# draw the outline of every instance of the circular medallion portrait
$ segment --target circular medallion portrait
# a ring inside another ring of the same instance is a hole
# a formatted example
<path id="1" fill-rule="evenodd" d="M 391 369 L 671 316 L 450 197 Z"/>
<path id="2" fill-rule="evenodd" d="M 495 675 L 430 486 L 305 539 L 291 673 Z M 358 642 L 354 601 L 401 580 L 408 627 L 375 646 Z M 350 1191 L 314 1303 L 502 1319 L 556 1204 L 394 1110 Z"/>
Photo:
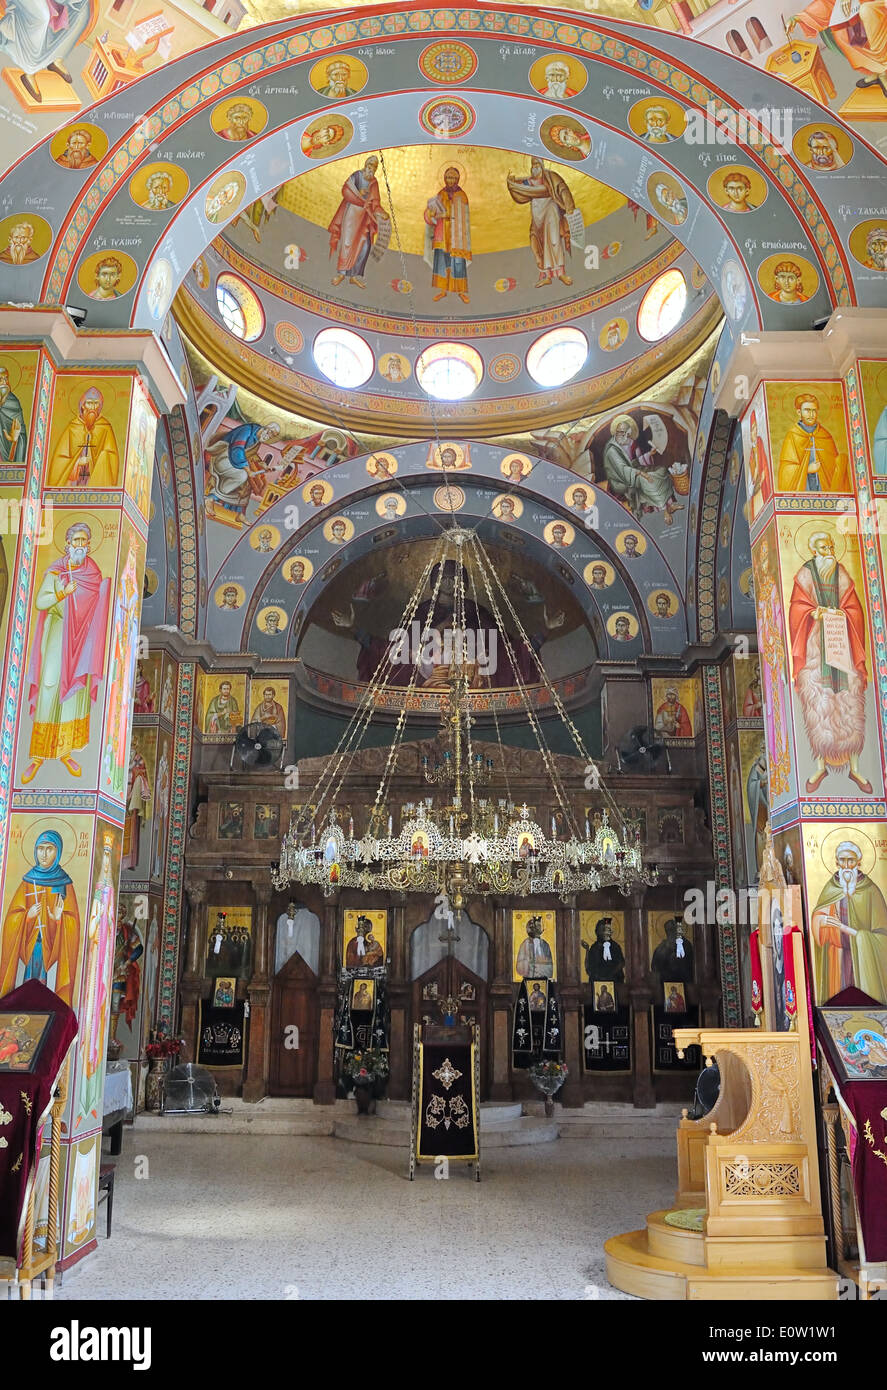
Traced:
<path id="1" fill-rule="evenodd" d="M 419 123 L 426 132 L 440 139 L 454 139 L 465 135 L 475 126 L 476 114 L 473 108 L 462 98 L 454 96 L 435 98 L 424 104 L 419 113 Z"/>
<path id="2" fill-rule="evenodd" d="M 381 481 L 396 476 L 398 469 L 398 462 L 392 453 L 379 452 L 368 456 L 366 463 L 366 471 L 374 480 Z"/>
<path id="3" fill-rule="evenodd" d="M 376 499 L 375 508 L 378 515 L 386 520 L 395 520 L 404 515 L 407 509 L 406 498 L 400 493 L 389 492 Z"/>
<path id="4" fill-rule="evenodd" d="M 93 253 L 85 258 L 78 269 L 77 278 L 78 284 L 88 298 L 96 301 L 118 299 L 131 291 L 138 277 L 138 268 L 134 260 L 125 252 L 111 248 L 106 251 Z"/>
<path id="5" fill-rule="evenodd" d="M 596 505 L 596 491 L 584 481 L 577 480 L 569 485 L 564 492 L 564 502 L 570 509 L 584 514 Z"/>
<path id="6" fill-rule="evenodd" d="M 518 519 L 522 514 L 524 509 L 523 502 L 520 498 L 509 494 L 499 497 L 493 502 L 491 510 L 493 515 L 499 520 L 505 522 Z"/>
<path id="7" fill-rule="evenodd" d="M 230 611 L 236 611 L 242 608 L 246 596 L 244 587 L 240 583 L 232 582 L 225 582 L 217 587 L 213 596 L 216 606 L 220 609 Z"/>
<path id="8" fill-rule="evenodd" d="M 43 218 L 33 214 L 8 216 L 0 220 L 0 263 L 14 266 L 29 265 L 41 259 L 49 249 L 53 234 L 49 223 Z"/>
<path id="9" fill-rule="evenodd" d="M 210 283 L 210 272 L 208 263 L 205 257 L 201 254 L 194 263 L 193 269 L 194 277 L 199 289 L 203 291 L 208 290 Z"/>
<path id="10" fill-rule="evenodd" d="M 522 454 L 513 453 L 507 455 L 500 464 L 500 470 L 505 477 L 515 482 L 519 482 L 531 472 L 533 465 L 529 457 Z"/>
<path id="11" fill-rule="evenodd" d="M 775 303 L 788 305 L 804 303 L 815 295 L 819 286 L 819 275 L 811 262 L 791 252 L 768 256 L 758 268 L 757 278 L 762 291 Z"/>
<path id="12" fill-rule="evenodd" d="M 165 162 L 156 162 L 145 165 L 134 175 L 129 184 L 130 196 L 137 205 L 147 211 L 170 211 L 188 194 L 189 180 L 185 171 L 174 164 Z"/>
<path id="13" fill-rule="evenodd" d="M 561 160 L 565 159 L 575 162 L 584 160 L 590 155 L 592 147 L 592 139 L 588 130 L 574 117 L 566 115 L 555 115 L 545 119 L 540 126 L 539 135 L 542 142 L 552 155 Z"/>
<path id="14" fill-rule="evenodd" d="M 215 133 L 226 141 L 237 143 L 246 143 L 262 133 L 268 122 L 268 111 L 262 103 L 251 97 L 238 96 L 232 100 L 221 102 L 214 107 L 210 117 L 211 125 Z"/>
<path id="15" fill-rule="evenodd" d="M 690 272 L 690 282 L 693 289 L 698 290 L 704 288 L 707 282 L 707 276 L 704 270 L 698 264 L 694 262 L 691 267 Z"/>
<path id="16" fill-rule="evenodd" d="M 650 613 L 657 619 L 667 619 L 674 618 L 679 610 L 679 601 L 677 595 L 672 591 L 665 589 L 654 589 L 647 595 L 646 604 Z"/>
<path id="17" fill-rule="evenodd" d="M 709 176 L 707 183 L 708 194 L 713 203 L 724 211 L 738 214 L 758 211 L 763 205 L 769 192 L 767 182 L 757 170 L 745 164 L 735 164 L 718 169 Z"/>
<path id="18" fill-rule="evenodd" d="M 572 55 L 563 53 L 545 55 L 535 60 L 529 70 L 529 84 L 543 98 L 556 101 L 570 100 L 579 94 L 587 84 L 588 76 L 585 67 Z"/>
<path id="19" fill-rule="evenodd" d="M 629 328 L 626 319 L 618 317 L 608 321 L 601 330 L 598 340 L 601 348 L 607 351 L 613 351 L 619 348 L 627 339 Z"/>
<path id="20" fill-rule="evenodd" d="M 260 610 L 256 618 L 256 623 L 260 631 L 270 637 L 284 636 L 288 620 L 286 612 L 277 606 L 268 606 Z"/>
<path id="21" fill-rule="evenodd" d="M 326 540 L 332 544 L 337 545 L 342 544 L 350 540 L 354 534 L 354 523 L 347 517 L 338 516 L 330 519 L 323 525 L 323 534 Z"/>
<path id="22" fill-rule="evenodd" d="M 554 520 L 546 524 L 543 530 L 543 536 L 548 543 L 555 548 L 568 548 L 573 542 L 575 538 L 575 530 L 569 523 L 558 520 Z"/>
<path id="23" fill-rule="evenodd" d="M 643 556 L 647 548 L 647 541 L 642 532 L 628 529 L 617 534 L 615 544 L 617 552 L 628 560 Z"/>
<path id="24" fill-rule="evenodd" d="M 671 174 L 657 171 L 649 176 L 647 183 L 647 195 L 657 219 L 664 221 L 673 226 L 681 226 L 686 222 L 688 215 L 688 205 L 686 191 L 676 178 Z"/>
<path id="25" fill-rule="evenodd" d="M 678 139 L 683 135 L 686 125 L 686 115 L 684 109 L 676 102 L 668 98 L 649 97 L 637 102 L 628 111 L 628 124 L 633 133 L 646 143 L 652 145 L 664 145 Z"/>
<path id="26" fill-rule="evenodd" d="M 341 100 L 353 97 L 363 90 L 368 81 L 368 70 L 366 64 L 354 55 L 347 53 L 321 59 L 315 63 L 309 72 L 309 82 L 315 92 L 330 100 Z"/>
<path id="27" fill-rule="evenodd" d="M 302 490 L 303 500 L 309 505 L 316 508 L 321 508 L 327 505 L 333 500 L 334 492 L 332 485 L 321 477 L 314 477 L 305 484 Z"/>
<path id="28" fill-rule="evenodd" d="M 287 560 L 282 567 L 282 574 L 284 579 L 291 584 L 298 585 L 306 583 L 311 577 L 313 573 L 313 565 L 310 559 L 297 555 Z"/>
<path id="29" fill-rule="evenodd" d="M 852 159 L 854 148 L 850 135 L 844 129 L 827 122 L 813 122 L 800 127 L 792 136 L 792 150 L 799 162 L 807 166 L 812 173 L 830 173 L 845 168 Z"/>
<path id="30" fill-rule="evenodd" d="M 860 265 L 867 269 L 882 272 L 887 271 L 887 217 L 864 221 L 855 226 L 849 235 L 849 246 L 851 253 Z"/>
<path id="31" fill-rule="evenodd" d="M 418 64 L 422 75 L 432 82 L 450 85 L 458 85 L 469 79 L 476 71 L 478 62 L 476 54 L 468 45 L 454 40 L 443 40 L 432 43 L 424 49 L 420 55 Z"/>
<path id="32" fill-rule="evenodd" d="M 228 170 L 219 175 L 210 186 L 205 199 L 204 210 L 207 220 L 214 225 L 226 224 L 234 215 L 241 203 L 246 192 L 247 185 L 245 176 L 238 170 Z"/>
<path id="33" fill-rule="evenodd" d="M 606 622 L 606 629 L 608 633 L 615 642 L 630 642 L 637 637 L 639 630 L 639 625 L 636 618 L 628 612 L 618 612 L 610 615 Z"/>
<path id="34" fill-rule="evenodd" d="M 151 567 L 146 567 L 143 581 L 144 595 L 147 598 L 152 596 L 156 593 L 159 586 L 159 578 L 156 572 Z"/>
<path id="35" fill-rule="evenodd" d="M 609 563 L 596 558 L 587 564 L 583 572 L 584 579 L 589 588 L 593 590 L 604 590 L 610 587 L 615 579 L 615 571 Z"/>
<path id="36" fill-rule="evenodd" d="M 378 361 L 377 370 L 380 375 L 392 384 L 396 384 L 408 380 L 412 373 L 411 362 L 402 354 L 395 352 L 382 353 Z"/>
<path id="37" fill-rule="evenodd" d="M 104 131 L 90 123 L 78 122 L 58 130 L 50 142 L 50 153 L 56 164 L 65 169 L 76 171 L 85 171 L 95 167 L 103 158 L 108 148 L 108 138 Z"/>
<path id="38" fill-rule="evenodd" d="M 276 526 L 265 524 L 260 525 L 256 524 L 250 531 L 249 543 L 252 549 L 260 554 L 272 554 L 280 544 L 280 532 Z"/>
<path id="39" fill-rule="evenodd" d="M 308 158 L 320 159 L 336 155 L 349 144 L 354 134 L 354 127 L 349 119 L 338 112 L 314 118 L 305 128 L 301 136 L 300 145 L 302 153 Z"/>

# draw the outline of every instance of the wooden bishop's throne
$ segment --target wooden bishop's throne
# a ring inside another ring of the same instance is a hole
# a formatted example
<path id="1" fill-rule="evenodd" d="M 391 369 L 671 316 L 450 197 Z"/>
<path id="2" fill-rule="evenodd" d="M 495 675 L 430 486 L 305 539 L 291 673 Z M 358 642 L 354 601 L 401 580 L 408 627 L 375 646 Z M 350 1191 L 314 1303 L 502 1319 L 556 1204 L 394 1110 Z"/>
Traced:
<path id="1" fill-rule="evenodd" d="M 649 1214 L 645 1228 L 610 1238 L 605 1244 L 607 1278 L 615 1287 L 642 1298 L 662 1300 L 836 1300 L 839 1277 L 828 1268 L 821 1202 L 803 938 L 800 930 L 784 937 L 785 949 L 793 952 L 797 1010 L 791 1031 L 778 1031 L 769 930 L 772 904 L 780 903 L 786 923 L 800 925 L 800 888 L 788 889 L 773 852 L 769 832 L 758 894 L 765 1027 L 744 1029 L 677 1028 L 674 1035 L 679 1054 L 692 1044 L 699 1047 L 708 1066 L 717 1060 L 721 1087 L 714 1107 L 700 1119 L 690 1119 L 685 1108 L 677 1130 L 678 1187 L 673 1208 Z"/>

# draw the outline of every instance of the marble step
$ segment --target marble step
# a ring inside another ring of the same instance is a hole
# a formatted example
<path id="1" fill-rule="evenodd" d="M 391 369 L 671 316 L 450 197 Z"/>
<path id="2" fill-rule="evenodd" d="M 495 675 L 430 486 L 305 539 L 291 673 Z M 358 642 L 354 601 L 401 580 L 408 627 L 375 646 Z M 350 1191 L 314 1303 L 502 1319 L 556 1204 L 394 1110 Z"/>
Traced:
<path id="1" fill-rule="evenodd" d="M 521 1116 L 506 1123 L 487 1123 L 482 1106 L 480 1126 L 482 1152 L 497 1148 L 541 1144 L 555 1141 L 558 1137 L 557 1122 L 533 1117 Z M 409 1124 L 392 1123 L 386 1116 L 355 1116 L 336 1118 L 334 1125 L 335 1138 L 350 1142 L 404 1148 L 409 1147 Z"/>
<path id="2" fill-rule="evenodd" d="M 333 1134 L 334 1116 L 333 1107 L 313 1107 L 313 1113 L 265 1111 L 254 1105 L 230 1114 L 223 1113 L 226 1107 L 219 1114 L 163 1115 L 142 1112 L 137 1116 L 135 1128 L 140 1132 L 278 1135 L 276 1136 L 329 1136 Z"/>

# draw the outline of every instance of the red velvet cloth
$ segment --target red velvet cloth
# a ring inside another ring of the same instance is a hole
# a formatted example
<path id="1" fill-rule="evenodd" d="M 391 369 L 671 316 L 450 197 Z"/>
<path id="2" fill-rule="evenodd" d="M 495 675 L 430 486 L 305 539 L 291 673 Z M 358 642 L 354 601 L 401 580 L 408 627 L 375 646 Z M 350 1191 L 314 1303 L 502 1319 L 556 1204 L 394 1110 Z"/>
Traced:
<path id="1" fill-rule="evenodd" d="M 34 1072 L 0 1072 L 0 1136 L 7 1142 L 0 1150 L 0 1255 L 18 1257 L 21 1234 L 20 1225 L 29 1180 L 35 1161 L 40 1120 L 50 1102 L 54 1084 L 77 1029 L 76 1015 L 58 996 L 37 980 L 31 980 L 0 998 L 0 1012 L 52 1014 L 49 1033 L 38 1056 Z M 7 1113 L 12 1119 L 1 1122 Z"/>
<path id="2" fill-rule="evenodd" d="M 842 1081 L 844 1071 L 832 1040 L 817 1011 L 817 1033 L 839 1087 L 842 1100 L 853 1117 L 857 1132 L 855 1142 L 851 1147 L 851 1163 L 856 1202 L 868 1261 L 887 1261 L 887 1123 L 881 1113 L 887 1106 L 887 1081 Z M 849 987 L 829 999 L 824 1007 L 839 1008 L 883 1009 L 883 1005 L 855 987 Z M 871 1138 L 866 1135 L 867 1121 Z"/>

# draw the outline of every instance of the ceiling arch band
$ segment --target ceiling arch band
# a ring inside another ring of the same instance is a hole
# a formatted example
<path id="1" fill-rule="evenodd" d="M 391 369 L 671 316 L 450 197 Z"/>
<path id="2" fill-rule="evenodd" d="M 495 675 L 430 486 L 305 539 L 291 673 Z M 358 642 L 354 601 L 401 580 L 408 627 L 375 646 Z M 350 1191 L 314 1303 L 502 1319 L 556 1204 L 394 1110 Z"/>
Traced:
<path id="1" fill-rule="evenodd" d="M 256 650 L 251 623 L 261 607 L 274 603 L 285 609 L 291 635 L 297 614 L 309 609 L 323 586 L 325 567 L 338 558 L 345 564 L 378 546 L 382 532 L 391 531 L 383 540 L 402 540 L 408 533 L 431 534 L 452 515 L 442 510 L 440 494 L 447 484 L 461 493 L 465 501 L 452 518 L 460 524 L 486 524 L 488 536 L 501 535 L 503 526 L 544 565 L 560 574 L 585 612 L 598 615 L 594 626 L 603 653 L 615 660 L 644 651 L 661 656 L 678 656 L 688 641 L 681 582 L 674 568 L 683 561 L 682 532 L 674 531 L 674 557 L 671 563 L 652 535 L 627 509 L 596 484 L 553 463 L 526 455 L 533 469 L 510 489 L 504 468 L 515 451 L 466 441 L 456 444 L 464 467 L 445 476 L 429 472 L 430 442 L 402 446 L 392 451 L 397 463 L 396 484 L 373 484 L 366 455 L 335 465 L 275 503 L 244 532 L 209 585 L 206 637 L 219 651 Z M 634 627 L 642 641 L 624 647 L 609 641 L 606 619 L 622 609 L 631 613 Z M 293 586 L 283 574 L 289 560 L 298 554 L 311 566 L 304 585 Z M 280 538 L 270 559 L 255 549 L 255 535 L 265 526 Z M 607 589 L 597 593 L 585 577 L 596 560 L 607 566 Z M 386 518 L 377 505 L 389 492 L 406 503 L 397 516 Z M 242 596 L 236 611 L 219 607 L 225 586 L 236 585 Z M 326 534 L 337 516 L 347 520 L 341 544 Z M 668 617 L 661 617 L 650 595 L 671 594 Z M 586 517 L 570 504 L 575 490 L 585 493 Z M 501 498 L 517 497 L 514 515 L 501 514 Z M 564 537 L 545 537 L 557 524 L 567 527 Z M 265 642 L 259 648 L 263 655 L 293 655 L 292 651 L 269 652 Z M 311 482 L 318 488 L 315 513 L 310 496 Z M 295 500 L 299 528 L 292 527 L 292 506 Z M 636 546 L 626 545 L 626 535 L 636 535 Z"/>
<path id="2" fill-rule="evenodd" d="M 434 84 L 423 82 L 417 60 L 429 33 L 457 35 L 478 63 L 460 88 L 477 107 L 478 118 L 466 143 L 502 145 L 502 136 L 520 126 L 526 153 L 552 154 L 542 138 L 548 116 L 564 109 L 530 90 L 524 64 L 549 52 L 570 51 L 604 70 L 570 101 L 574 154 L 641 206 L 651 209 L 651 179 L 671 182 L 676 237 L 689 247 L 724 296 L 734 326 L 809 327 L 811 319 L 839 304 L 883 302 L 882 281 L 854 269 L 835 229 L 848 185 L 844 173 L 812 176 L 767 137 L 754 148 L 740 141 L 735 148 L 767 182 L 766 206 L 737 217 L 713 204 L 706 187 L 714 155 L 676 138 L 662 151 L 646 143 L 628 126 L 629 95 L 669 97 L 687 110 L 713 102 L 738 112 L 749 91 L 748 65 L 692 40 L 657 34 L 655 50 L 643 28 L 541 17 L 530 10 L 430 10 L 412 6 L 397 14 L 371 13 L 334 23 L 272 24 L 213 47 L 213 65 L 198 51 L 129 86 L 94 113 L 111 147 L 85 178 L 70 171 L 61 179 L 46 141 L 16 164 L 2 181 L 6 208 L 44 219 L 50 242 L 31 263 L 3 267 L 0 290 L 3 299 L 54 302 L 91 298 L 89 326 L 153 328 L 162 321 L 177 285 L 198 254 L 243 202 L 309 166 L 295 126 L 320 111 L 312 88 L 283 80 L 300 72 L 300 62 L 342 46 L 368 45 L 370 81 L 358 99 L 323 109 L 349 137 L 331 153 L 368 151 L 402 136 L 404 113 L 415 116 L 421 143 L 418 111 Z M 146 158 L 190 164 L 190 188 L 172 213 L 149 214 L 150 227 L 133 226 L 129 181 Z M 232 152 L 209 124 L 212 104 L 248 87 L 264 99 L 270 122 L 247 146 Z M 789 256 L 802 266 L 806 284 L 786 302 L 777 302 L 769 285 L 773 256 Z M 122 268 L 119 289 L 90 288 L 97 253 L 117 256 Z M 760 107 L 785 108 L 786 85 L 757 71 L 754 95 Z M 884 178 L 885 164 L 856 136 L 852 175 Z M 401 92 L 405 44 L 416 47 L 418 91 Z M 624 130 L 613 125 L 613 86 L 624 74 L 635 86 L 619 89 L 626 117 Z M 827 110 L 792 93 L 792 102 L 813 120 L 828 118 Z M 529 51 L 508 65 L 498 50 L 511 42 Z M 502 92 L 505 71 L 515 82 Z M 383 80 L 391 56 L 391 82 Z"/>

